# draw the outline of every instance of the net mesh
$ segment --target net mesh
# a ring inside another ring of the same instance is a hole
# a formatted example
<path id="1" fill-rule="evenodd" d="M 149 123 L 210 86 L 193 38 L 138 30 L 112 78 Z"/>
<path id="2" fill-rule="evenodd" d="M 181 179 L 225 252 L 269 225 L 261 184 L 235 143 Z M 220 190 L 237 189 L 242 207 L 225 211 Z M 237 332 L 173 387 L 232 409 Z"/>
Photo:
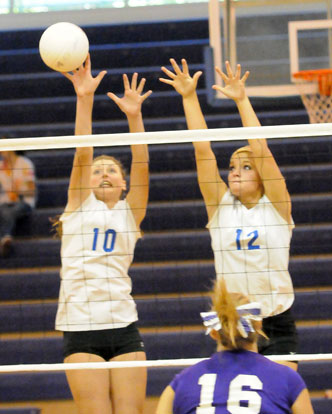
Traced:
<path id="1" fill-rule="evenodd" d="M 309 117 L 310 123 L 328 123 L 332 122 L 332 70 L 324 69 L 326 70 L 315 70 L 301 71 L 293 75 L 301 95 L 302 101 L 307 111 Z M 317 92 L 307 92 L 307 84 L 314 82 L 317 86 Z"/>
<path id="2" fill-rule="evenodd" d="M 63 212 L 75 145 L 82 146 L 93 139 L 96 154 L 105 153 L 119 157 L 128 171 L 130 167 L 130 145 L 141 139 L 150 144 L 150 198 L 146 218 L 143 224 L 144 237 L 136 247 L 135 259 L 130 271 L 134 297 L 139 313 L 139 326 L 146 347 L 149 371 L 150 395 L 158 395 L 174 374 L 184 366 L 209 356 L 215 349 L 215 344 L 204 332 L 198 312 L 210 309 L 209 293 L 215 276 L 213 256 L 209 234 L 205 228 L 207 217 L 198 185 L 192 141 L 210 140 L 219 163 L 221 176 L 227 179 L 229 157 L 236 148 L 245 144 L 244 137 L 270 137 L 269 145 L 281 168 L 292 197 L 294 218 L 296 225 L 291 246 L 290 271 L 296 291 L 294 312 L 300 335 L 300 353 L 304 354 L 301 371 L 312 390 L 328 388 L 328 375 L 318 381 L 313 378 L 313 371 L 325 372 L 332 363 L 324 360 L 332 350 L 331 303 L 332 199 L 331 175 L 332 145 L 330 125 L 307 125 L 198 131 L 179 131 L 166 133 L 128 134 L 117 134 L 106 136 L 49 138 L 50 142 L 58 141 L 64 148 L 51 149 L 45 138 L 6 140 L 2 149 L 34 149 L 26 154 L 36 165 L 38 189 L 38 204 L 29 228 L 21 226 L 16 237 L 14 255 L 1 260 L 0 288 L 1 308 L 0 329 L 2 377 L 0 392 L 5 402 L 10 400 L 15 384 L 34 383 L 33 389 L 20 387 L 21 398 L 28 398 L 28 393 L 54 399 L 46 385 L 49 378 L 57 381 L 58 395 L 64 399 L 70 398 L 62 363 L 62 339 L 60 333 L 53 330 L 59 288 L 60 242 L 51 235 L 49 219 Z M 107 139 L 115 145 L 105 147 Z M 156 144 L 161 138 L 168 143 Z"/>

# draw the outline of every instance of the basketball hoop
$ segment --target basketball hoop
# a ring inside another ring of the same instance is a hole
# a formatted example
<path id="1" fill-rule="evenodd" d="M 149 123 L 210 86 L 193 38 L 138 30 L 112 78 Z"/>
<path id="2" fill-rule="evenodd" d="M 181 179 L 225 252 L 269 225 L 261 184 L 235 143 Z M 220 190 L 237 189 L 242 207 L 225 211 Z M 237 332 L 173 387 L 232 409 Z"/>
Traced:
<path id="1" fill-rule="evenodd" d="M 332 122 L 332 69 L 319 69 L 315 70 L 304 70 L 293 74 L 293 78 L 298 87 L 303 103 L 308 113 L 309 117 L 310 123 L 328 123 Z M 308 91 L 307 84 L 316 84 L 316 91 Z"/>

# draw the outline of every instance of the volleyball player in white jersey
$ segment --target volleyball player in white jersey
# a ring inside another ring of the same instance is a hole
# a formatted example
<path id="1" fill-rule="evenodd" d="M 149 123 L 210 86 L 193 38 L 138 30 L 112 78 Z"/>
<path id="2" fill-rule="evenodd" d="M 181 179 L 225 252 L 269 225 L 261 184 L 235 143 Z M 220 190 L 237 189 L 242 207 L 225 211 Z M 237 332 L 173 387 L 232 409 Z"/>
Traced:
<path id="1" fill-rule="evenodd" d="M 125 197 L 126 183 L 123 170 L 118 160 L 107 156 L 100 156 L 93 160 L 93 148 L 76 148 L 68 193 L 68 202 L 60 219 L 62 237 L 61 254 L 62 262 L 60 296 L 55 328 L 64 332 L 64 354 L 66 363 L 136 360 L 146 360 L 144 346 L 135 323 L 137 319 L 136 305 L 131 295 L 131 281 L 128 275 L 128 269 L 133 259 L 135 245 L 140 235 L 140 225 L 145 215 L 148 198 L 149 177 L 148 162 L 148 150 L 146 145 L 131 146 L 132 159 L 129 191 Z M 128 369 L 67 371 L 67 377 L 79 414 L 142 414 L 145 397 L 146 383 L 146 368 L 129 368 Z M 96 78 L 91 77 L 90 58 L 74 74 L 64 74 L 73 83 L 77 96 L 75 135 L 92 134 L 92 113 L 94 93 L 106 72 L 100 72 Z M 121 99 L 111 93 L 107 94 L 119 107 L 126 114 L 131 132 L 144 132 L 141 110 L 142 103 L 150 95 L 151 91 L 142 95 L 145 79 L 138 82 L 136 72 L 130 82 L 124 74 L 124 95 Z"/>
<path id="2" fill-rule="evenodd" d="M 314 414 L 308 390 L 301 376 L 289 367 L 278 364 L 257 353 L 257 338 L 261 334 L 260 307 L 258 303 L 250 303 L 246 297 L 240 294 L 231 294 L 226 291 L 224 280 L 219 279 L 214 290 L 213 311 L 201 313 L 207 331 L 218 344 L 218 351 L 209 358 L 187 368 L 177 375 L 166 388 L 160 398 L 156 414 L 181 414 L 204 413 L 227 414 Z"/>
<path id="3" fill-rule="evenodd" d="M 284 178 L 265 140 L 249 140 L 248 145 L 239 149 L 233 153 L 229 164 L 228 185 L 221 178 L 214 153 L 209 142 L 198 142 L 194 144 L 199 186 L 204 199 L 209 221 L 207 226 L 210 232 L 214 254 L 217 278 L 224 277 L 229 291 L 249 295 L 250 300 L 257 301 L 262 305 L 263 328 L 270 340 L 260 342 L 260 352 L 266 354 L 291 354 L 297 351 L 297 335 L 294 321 L 290 309 L 294 300 L 293 286 L 288 270 L 290 242 L 294 225 L 291 215 L 291 202 Z M 182 70 L 172 58 L 173 72 L 163 66 L 162 71 L 171 79 L 160 78 L 162 82 L 172 85 L 181 94 L 187 122 L 189 129 L 207 129 L 196 92 L 197 81 L 203 72 L 196 72 L 191 78 L 186 60 L 182 59 Z M 259 121 L 245 92 L 245 82 L 250 72 L 241 77 L 240 64 L 234 74 L 226 61 L 227 75 L 217 68 L 217 72 L 222 78 L 225 84 L 224 88 L 214 85 L 213 88 L 219 90 L 236 103 L 244 126 L 260 126 Z M 297 363 L 286 363 L 295 369 Z"/>

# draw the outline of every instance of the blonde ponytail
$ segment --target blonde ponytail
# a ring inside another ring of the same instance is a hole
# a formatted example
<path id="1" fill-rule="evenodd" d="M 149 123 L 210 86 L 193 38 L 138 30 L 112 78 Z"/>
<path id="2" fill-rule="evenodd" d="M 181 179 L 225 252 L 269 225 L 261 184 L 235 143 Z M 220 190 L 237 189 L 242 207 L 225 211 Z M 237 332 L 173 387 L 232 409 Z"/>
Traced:
<path id="1" fill-rule="evenodd" d="M 215 284 L 212 296 L 213 311 L 216 312 L 221 323 L 222 328 L 219 332 L 221 342 L 225 347 L 233 349 L 243 349 L 246 344 L 256 342 L 259 334 L 265 337 L 267 336 L 261 331 L 261 322 L 255 320 L 250 321 L 254 332 L 248 332 L 247 338 L 243 336 L 243 330 L 238 327 L 242 325 L 239 324 L 241 316 L 239 314 L 236 308 L 242 305 L 248 304 L 249 302 L 248 298 L 242 294 L 238 293 L 229 293 L 227 290 L 226 285 L 223 279 L 218 279 Z"/>

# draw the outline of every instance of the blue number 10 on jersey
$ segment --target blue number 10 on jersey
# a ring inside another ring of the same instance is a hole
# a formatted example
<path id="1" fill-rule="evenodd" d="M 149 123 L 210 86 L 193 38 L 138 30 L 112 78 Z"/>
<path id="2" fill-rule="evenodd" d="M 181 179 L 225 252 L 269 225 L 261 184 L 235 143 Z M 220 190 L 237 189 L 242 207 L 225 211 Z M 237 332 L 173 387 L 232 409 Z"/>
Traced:
<path id="1" fill-rule="evenodd" d="M 112 229 L 109 229 L 105 231 L 105 233 L 100 235 L 100 238 L 104 236 L 103 245 L 103 250 L 108 253 L 113 251 L 116 239 L 116 231 Z M 92 249 L 94 251 L 96 251 L 99 234 L 99 230 L 98 228 L 94 228 L 94 235 Z"/>

